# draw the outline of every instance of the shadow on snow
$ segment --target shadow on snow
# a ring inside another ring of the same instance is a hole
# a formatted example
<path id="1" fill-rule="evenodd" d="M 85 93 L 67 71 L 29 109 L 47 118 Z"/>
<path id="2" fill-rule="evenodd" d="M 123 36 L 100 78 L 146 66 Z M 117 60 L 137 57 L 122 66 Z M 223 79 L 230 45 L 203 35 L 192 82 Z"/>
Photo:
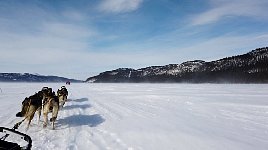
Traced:
<path id="1" fill-rule="evenodd" d="M 65 106 L 64 105 L 63 110 L 69 110 L 79 108 L 84 109 L 89 108 L 92 106 L 88 104 L 83 104 L 85 105 L 71 105 Z"/>
<path id="2" fill-rule="evenodd" d="M 105 120 L 102 116 L 98 114 L 93 114 L 95 115 L 75 115 L 63 118 L 64 119 L 60 119 L 59 118 L 58 123 L 64 126 L 65 125 L 67 125 L 67 127 L 73 127 L 87 125 L 91 127 L 95 127 L 99 125 L 105 121 Z"/>
<path id="3" fill-rule="evenodd" d="M 88 100 L 88 98 L 81 98 L 79 99 L 69 99 L 68 101 L 81 102 L 89 101 Z"/>
<path id="4" fill-rule="evenodd" d="M 86 125 L 90 127 L 95 127 L 99 125 L 105 121 L 105 120 L 102 116 L 98 114 L 88 115 L 76 114 L 78 115 L 69 116 L 58 120 L 58 122 L 61 126 L 65 126 L 66 128 L 70 127 L 74 127 Z M 73 104 L 75 105 L 71 105 L 65 106 L 64 105 L 63 110 L 82 109 L 86 109 L 92 107 L 90 104 L 83 104 L 77 105 L 79 104 Z M 88 98 L 79 98 L 81 99 L 76 99 L 70 100 L 68 101 L 77 102 L 83 102 L 88 101 Z"/>

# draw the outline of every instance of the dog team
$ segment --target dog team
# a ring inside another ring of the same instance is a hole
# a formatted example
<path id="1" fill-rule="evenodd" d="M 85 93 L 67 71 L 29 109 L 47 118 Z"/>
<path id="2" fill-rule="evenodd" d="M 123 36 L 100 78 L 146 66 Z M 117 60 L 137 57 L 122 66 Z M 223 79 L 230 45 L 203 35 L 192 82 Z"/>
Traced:
<path id="1" fill-rule="evenodd" d="M 57 89 L 57 95 L 53 90 L 52 92 L 52 88 L 44 87 L 43 86 L 42 90 L 29 97 L 27 97 L 23 100 L 21 112 L 19 112 L 15 115 L 18 117 L 24 117 L 24 119 L 16 124 L 17 129 L 19 125 L 26 120 L 28 121 L 26 129 L 27 131 L 34 116 L 35 112 L 38 112 L 38 122 L 39 124 L 41 113 L 42 110 L 44 119 L 43 128 L 47 127 L 48 123 L 48 113 L 52 113 L 52 117 L 49 122 L 52 122 L 52 129 L 55 129 L 55 121 L 57 117 L 59 109 L 63 107 L 66 101 L 67 101 L 68 91 L 65 86 L 62 86 L 61 89 Z"/>

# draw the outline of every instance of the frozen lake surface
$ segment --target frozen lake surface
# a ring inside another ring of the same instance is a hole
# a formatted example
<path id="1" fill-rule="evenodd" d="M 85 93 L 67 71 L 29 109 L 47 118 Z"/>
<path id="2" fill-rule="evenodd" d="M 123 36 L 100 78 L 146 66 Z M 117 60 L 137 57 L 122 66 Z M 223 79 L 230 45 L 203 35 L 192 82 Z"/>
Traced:
<path id="1" fill-rule="evenodd" d="M 42 128 L 42 122 L 38 124 L 36 115 L 30 128 L 27 132 L 25 131 L 26 123 L 20 126 L 19 131 L 25 132 L 30 135 L 33 141 L 33 149 L 62 150 L 62 149 L 77 150 L 186 150 L 267 150 L 268 146 L 268 84 L 96 84 L 81 83 L 77 84 L 66 85 L 69 92 L 69 100 L 59 114 L 56 123 L 56 130 L 52 130 L 50 125 L 45 129 Z M 14 116 L 20 110 L 22 100 L 40 90 L 44 86 L 52 87 L 54 92 L 64 84 L 58 83 L 0 83 L 0 126 L 13 127 L 15 123 L 22 119 Z"/>

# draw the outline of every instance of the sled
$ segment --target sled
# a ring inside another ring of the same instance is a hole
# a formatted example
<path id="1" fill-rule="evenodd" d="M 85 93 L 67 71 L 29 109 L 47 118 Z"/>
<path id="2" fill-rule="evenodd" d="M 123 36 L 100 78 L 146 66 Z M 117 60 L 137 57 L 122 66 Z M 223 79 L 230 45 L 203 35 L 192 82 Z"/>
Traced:
<path id="1" fill-rule="evenodd" d="M 0 150 L 31 150 L 32 145 L 32 141 L 30 137 L 31 136 L 29 136 L 25 134 L 15 130 L 16 129 L 11 129 L 3 127 L 0 127 Z M 5 139 L 12 135 L 12 137 L 16 137 L 17 141 L 11 140 L 13 141 L 7 140 Z"/>

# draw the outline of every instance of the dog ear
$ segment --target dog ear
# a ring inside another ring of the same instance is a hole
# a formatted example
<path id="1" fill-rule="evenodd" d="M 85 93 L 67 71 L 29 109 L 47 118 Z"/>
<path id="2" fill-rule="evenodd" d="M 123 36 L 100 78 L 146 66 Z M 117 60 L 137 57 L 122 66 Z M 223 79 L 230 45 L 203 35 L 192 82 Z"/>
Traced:
<path id="1" fill-rule="evenodd" d="M 43 93 L 44 92 L 40 91 L 39 90 L 38 95 L 42 95 Z"/>
<path id="2" fill-rule="evenodd" d="M 42 90 L 47 90 L 49 88 L 47 87 L 43 87 Z"/>
<path id="3" fill-rule="evenodd" d="M 22 103 L 23 105 L 26 101 L 27 103 L 28 98 L 27 96 L 23 101 Z"/>

